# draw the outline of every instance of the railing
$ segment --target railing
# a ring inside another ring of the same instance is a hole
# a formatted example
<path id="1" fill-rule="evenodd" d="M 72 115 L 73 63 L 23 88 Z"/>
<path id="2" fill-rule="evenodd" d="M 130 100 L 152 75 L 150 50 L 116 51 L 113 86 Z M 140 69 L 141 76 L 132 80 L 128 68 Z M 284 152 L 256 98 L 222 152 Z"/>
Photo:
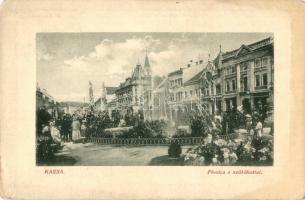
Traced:
<path id="1" fill-rule="evenodd" d="M 235 139 L 239 137 L 239 133 L 233 133 L 231 134 L 219 135 L 220 138 L 225 140 L 229 140 L 230 138 L 230 140 Z"/>
<path id="2" fill-rule="evenodd" d="M 236 90 L 229 90 L 231 91 L 226 91 L 225 94 L 232 94 L 236 93 Z"/>
<path id="3" fill-rule="evenodd" d="M 268 89 L 268 86 L 267 85 L 263 85 L 261 86 L 257 86 L 256 85 L 255 90 Z"/>
<path id="4" fill-rule="evenodd" d="M 200 144 L 204 142 L 204 137 L 191 137 L 171 138 L 108 138 L 92 137 L 87 139 L 87 142 L 98 143 L 98 144 L 109 145 L 168 145 L 175 142 L 181 145 L 191 145 Z M 225 140 L 232 139 L 236 138 L 239 135 L 235 133 L 231 134 L 225 135 L 219 135 L 220 138 Z"/>

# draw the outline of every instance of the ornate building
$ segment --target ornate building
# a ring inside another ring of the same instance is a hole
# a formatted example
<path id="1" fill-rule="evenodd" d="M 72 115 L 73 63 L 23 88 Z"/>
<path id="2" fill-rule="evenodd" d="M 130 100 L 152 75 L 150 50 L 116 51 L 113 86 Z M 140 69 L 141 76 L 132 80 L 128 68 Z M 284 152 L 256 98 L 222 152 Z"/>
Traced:
<path id="1" fill-rule="evenodd" d="M 258 106 L 259 102 L 264 105 L 269 104 L 273 104 L 273 76 L 274 72 L 273 45 L 273 38 L 269 38 L 247 45 L 243 45 L 238 49 L 228 52 L 222 54 L 222 72 L 223 80 L 222 78 L 223 92 L 223 109 L 226 110 L 231 106 L 237 107 L 235 106 L 243 105 L 244 110 L 248 112 Z"/>
<path id="2" fill-rule="evenodd" d="M 181 68 L 168 74 L 168 95 L 167 102 L 169 109 L 169 119 L 173 121 L 178 122 L 181 117 L 188 110 L 193 109 L 199 105 L 211 114 L 215 114 L 217 111 L 221 112 L 226 111 L 231 108 L 235 108 L 242 106 L 244 111 L 248 113 L 260 105 L 273 107 L 273 83 L 274 77 L 273 38 L 267 38 L 265 39 L 248 45 L 242 44 L 240 48 L 227 52 L 222 52 L 221 47 L 217 57 L 213 60 L 204 63 L 200 60 L 194 63 L 190 64 L 185 68 Z M 194 73 L 192 77 L 187 78 L 186 74 L 188 69 L 193 69 L 197 65 L 201 71 Z"/>
<path id="3" fill-rule="evenodd" d="M 220 82 L 221 78 L 219 67 L 220 66 L 214 64 L 217 63 L 217 57 L 213 62 L 209 60 L 201 75 L 200 87 L 202 92 L 201 99 L 201 104 L 209 113 L 214 114 L 217 110 L 221 112 L 221 105 L 220 105 L 222 97 L 221 90 L 221 86 Z"/>
<path id="4" fill-rule="evenodd" d="M 146 54 L 144 62 L 144 66 L 137 64 L 134 69 L 132 73 L 131 77 L 126 78 L 125 82 L 121 83 L 115 93 L 117 97 L 117 101 L 118 109 L 121 110 L 121 114 L 124 115 L 128 113 L 139 113 L 143 114 L 145 119 L 152 119 L 152 83 L 151 68 L 148 57 L 146 52 Z"/>
<path id="5" fill-rule="evenodd" d="M 179 69 L 168 74 L 166 78 L 152 90 L 152 82 L 151 69 L 147 53 L 145 57 L 144 65 L 137 64 L 134 69 L 131 76 L 126 79 L 115 92 L 117 99 L 111 103 L 113 108 L 117 104 L 117 109 L 121 111 L 124 116 L 129 112 L 136 113 L 140 112 L 144 115 L 145 119 L 167 119 L 182 124 L 186 123 L 183 117 L 187 112 L 198 107 L 206 109 L 211 114 L 215 114 L 217 111 L 222 112 L 234 107 L 242 106 L 246 113 L 251 111 L 260 104 L 273 106 L 273 75 L 274 71 L 273 46 L 273 38 L 266 38 L 266 39 L 247 45 L 243 44 L 237 49 L 227 52 L 222 52 L 221 47 L 217 56 L 214 60 L 209 60 L 205 63 L 201 60 L 194 62 L 191 60 L 187 66 Z"/>

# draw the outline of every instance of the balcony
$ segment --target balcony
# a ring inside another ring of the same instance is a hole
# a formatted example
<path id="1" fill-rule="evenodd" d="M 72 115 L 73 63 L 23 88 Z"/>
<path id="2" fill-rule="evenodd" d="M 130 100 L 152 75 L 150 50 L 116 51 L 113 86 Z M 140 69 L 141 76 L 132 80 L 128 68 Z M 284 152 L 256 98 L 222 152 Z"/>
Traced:
<path id="1" fill-rule="evenodd" d="M 255 90 L 261 90 L 268 89 L 267 85 L 262 85 L 264 86 L 257 86 L 256 85 Z"/>
<path id="2" fill-rule="evenodd" d="M 240 75 L 247 75 L 248 74 L 248 70 L 243 70 L 245 71 L 240 71 Z"/>
<path id="3" fill-rule="evenodd" d="M 267 70 L 269 66 L 259 66 L 261 67 L 256 67 L 254 68 L 254 72 L 260 71 Z"/>
<path id="4" fill-rule="evenodd" d="M 232 90 L 234 91 L 231 90 L 230 91 L 226 91 L 225 94 L 232 94 L 236 93 L 236 90 Z"/>

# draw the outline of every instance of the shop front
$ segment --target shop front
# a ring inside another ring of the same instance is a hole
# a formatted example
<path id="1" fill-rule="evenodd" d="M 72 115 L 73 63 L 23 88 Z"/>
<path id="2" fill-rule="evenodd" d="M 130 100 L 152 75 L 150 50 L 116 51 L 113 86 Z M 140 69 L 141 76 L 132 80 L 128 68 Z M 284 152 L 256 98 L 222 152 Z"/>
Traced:
<path id="1" fill-rule="evenodd" d="M 258 93 L 253 93 L 253 98 L 254 108 L 257 109 L 261 104 L 264 107 L 268 106 L 269 101 L 270 103 L 269 99 L 270 97 L 269 92 L 260 92 Z"/>

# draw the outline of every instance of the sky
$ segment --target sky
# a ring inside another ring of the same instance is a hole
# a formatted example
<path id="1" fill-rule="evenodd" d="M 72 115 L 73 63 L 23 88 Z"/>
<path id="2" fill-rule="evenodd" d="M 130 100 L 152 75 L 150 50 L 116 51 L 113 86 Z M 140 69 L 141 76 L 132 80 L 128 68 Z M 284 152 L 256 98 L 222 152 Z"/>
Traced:
<path id="1" fill-rule="evenodd" d="M 170 72 L 186 66 L 190 60 L 204 59 L 205 63 L 208 59 L 214 59 L 220 51 L 220 45 L 223 52 L 230 51 L 238 48 L 243 44 L 249 44 L 274 35 L 271 33 L 160 33 L 162 32 L 144 33 L 140 32 L 128 33 L 119 32 L 113 33 L 103 32 L 105 33 L 37 33 L 36 38 L 36 58 L 37 82 L 40 87 L 46 89 L 48 93 L 58 101 L 88 101 L 89 81 L 92 81 L 95 100 L 99 97 L 101 92 L 101 87 L 104 81 L 105 86 L 117 86 L 127 78 L 131 76 L 132 69 L 139 63 L 143 65 L 145 57 L 146 49 L 149 59 L 153 75 L 166 75 Z"/>

